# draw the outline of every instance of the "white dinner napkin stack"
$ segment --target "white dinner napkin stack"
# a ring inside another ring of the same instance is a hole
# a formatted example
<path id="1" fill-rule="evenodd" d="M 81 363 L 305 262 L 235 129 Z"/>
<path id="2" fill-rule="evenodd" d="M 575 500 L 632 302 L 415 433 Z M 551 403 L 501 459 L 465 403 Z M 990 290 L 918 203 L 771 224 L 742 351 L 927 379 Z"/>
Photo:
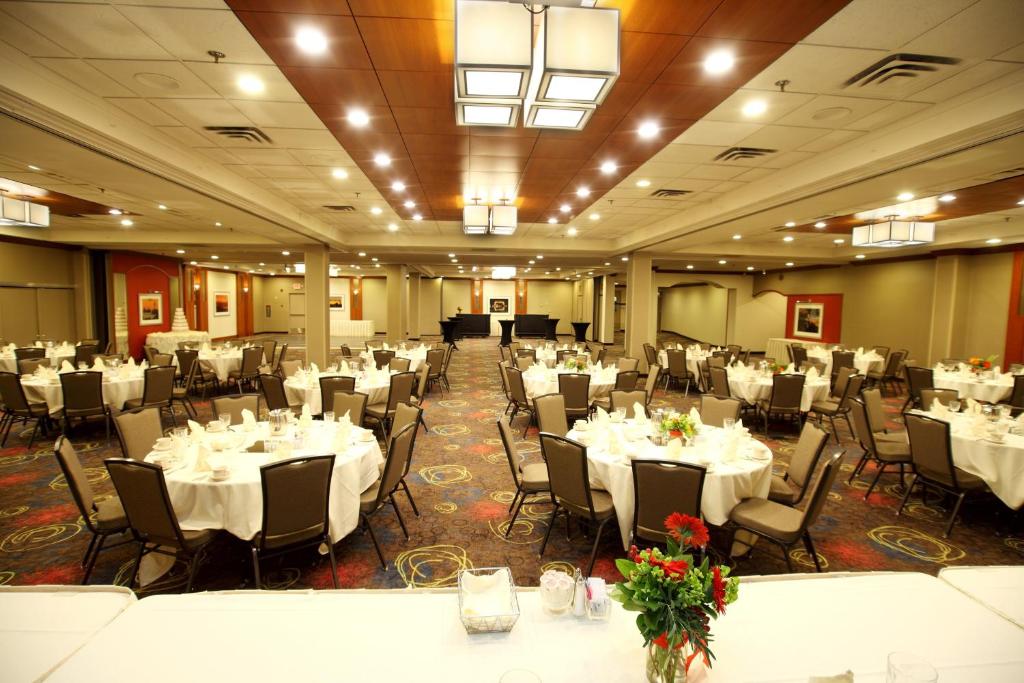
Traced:
<path id="1" fill-rule="evenodd" d="M 192 435 L 196 437 L 202 437 L 205 433 L 205 429 L 202 425 L 197 422 L 192 420 L 188 420 L 187 423 L 189 428 Z"/>
<path id="2" fill-rule="evenodd" d="M 38 348 L 44 347 L 42 341 L 38 341 L 38 340 L 34 342 L 34 346 Z"/>
<path id="3" fill-rule="evenodd" d="M 664 456 L 667 459 L 673 459 L 678 460 L 682 458 L 683 454 L 683 444 L 679 438 L 674 438 L 668 442 Z"/>
<path id="4" fill-rule="evenodd" d="M 255 416 L 251 410 L 247 409 L 243 409 L 241 413 L 243 430 L 248 431 L 253 431 L 257 426 L 257 422 Z"/>
<path id="5" fill-rule="evenodd" d="M 640 426 L 646 426 L 650 424 L 650 420 L 647 416 L 643 405 L 638 402 L 634 402 L 634 424 Z"/>
<path id="6" fill-rule="evenodd" d="M 695 427 L 701 427 L 703 424 L 699 412 L 696 407 L 697 406 L 692 406 L 689 412 L 689 416 Z"/>
<path id="7" fill-rule="evenodd" d="M 864 354 L 864 350 L 863 347 L 858 347 L 856 351 L 856 356 L 861 356 Z"/>
<path id="8" fill-rule="evenodd" d="M 819 377 L 819 373 L 816 367 L 812 366 L 807 370 L 806 375 L 806 382 L 811 382 L 816 381 Z"/>
<path id="9" fill-rule="evenodd" d="M 75 369 L 69 361 L 65 360 L 61 362 L 60 371 L 61 373 L 74 372 Z"/>
<path id="10" fill-rule="evenodd" d="M 103 360 L 100 358 L 96 358 L 91 369 L 94 371 L 102 372 L 106 369 Z"/>
<path id="11" fill-rule="evenodd" d="M 597 405 L 593 420 L 594 424 L 602 426 L 609 424 L 610 420 L 608 412 L 601 407 Z"/>
<path id="12" fill-rule="evenodd" d="M 793 363 L 789 363 L 791 364 L 788 364 L 784 371 L 784 373 L 788 374 L 792 374 L 796 372 L 796 369 Z"/>
<path id="13" fill-rule="evenodd" d="M 941 403 L 938 399 L 934 399 L 932 404 L 928 410 L 929 415 L 939 419 L 948 420 L 950 411 L 949 411 L 948 407 Z"/>
<path id="14" fill-rule="evenodd" d="M 199 472 L 205 472 L 211 470 L 209 459 L 211 452 L 210 448 L 204 443 L 200 443 L 196 450 L 196 456 L 194 468 L 194 471 Z"/>
<path id="15" fill-rule="evenodd" d="M 203 342 L 200 349 L 200 353 L 203 354 L 210 354 L 211 352 L 211 348 L 209 343 L 207 342 Z"/>
<path id="16" fill-rule="evenodd" d="M 306 428 L 311 426 L 313 418 L 310 407 L 308 403 L 303 403 L 302 410 L 299 422 L 301 427 Z"/>
<path id="17" fill-rule="evenodd" d="M 319 379 L 320 372 L 319 368 L 316 363 L 310 363 L 310 373 L 315 379 Z"/>
<path id="18" fill-rule="evenodd" d="M 56 372 L 49 368 L 42 366 L 37 366 L 33 373 L 33 376 L 42 381 L 45 381 L 51 379 L 51 377 L 56 377 Z"/>
<path id="19" fill-rule="evenodd" d="M 17 347 L 18 346 L 14 343 L 8 343 L 4 348 L 4 352 L 7 353 L 13 353 L 13 352 Z"/>

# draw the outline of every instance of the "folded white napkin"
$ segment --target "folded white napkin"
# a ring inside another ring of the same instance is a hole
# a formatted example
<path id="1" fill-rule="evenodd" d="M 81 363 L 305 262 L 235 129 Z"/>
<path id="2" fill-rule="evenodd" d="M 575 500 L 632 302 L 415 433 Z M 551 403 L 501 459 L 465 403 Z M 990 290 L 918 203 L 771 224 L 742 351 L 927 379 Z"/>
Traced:
<path id="1" fill-rule="evenodd" d="M 997 365 L 994 365 L 992 369 L 993 375 L 993 377 L 997 377 L 1002 374 L 1001 371 L 1001 366 Z"/>
<path id="2" fill-rule="evenodd" d="M 811 382 L 817 380 L 819 377 L 819 373 L 816 367 L 812 366 L 807 370 L 806 375 L 806 381 Z"/>
<path id="3" fill-rule="evenodd" d="M 209 457 L 211 453 L 210 448 L 204 443 L 200 443 L 197 448 L 194 470 L 197 472 L 203 472 L 210 471 Z"/>
<path id="4" fill-rule="evenodd" d="M 320 373 L 320 371 L 316 363 L 311 363 L 310 366 L 310 373 L 315 376 L 318 377 Z"/>
<path id="5" fill-rule="evenodd" d="M 255 428 L 257 423 L 255 416 L 251 410 L 247 409 L 243 409 L 241 413 L 243 427 L 247 430 Z"/>
<path id="6" fill-rule="evenodd" d="M 788 364 L 783 373 L 790 374 L 797 372 L 793 363 L 789 363 L 791 364 Z"/>
<path id="7" fill-rule="evenodd" d="M 700 427 L 703 424 L 698 410 L 697 410 L 696 406 L 692 406 L 689 412 L 689 417 L 696 427 Z"/>
<path id="8" fill-rule="evenodd" d="M 43 347 L 43 343 L 40 341 L 35 341 L 34 344 L 35 347 L 40 348 L 38 347 Z"/>
<path id="9" fill-rule="evenodd" d="M 489 575 L 475 574 L 463 574 L 461 580 L 463 589 L 461 610 L 464 617 L 493 616 L 509 614 L 512 610 L 511 582 L 508 568 L 502 568 Z"/>
<path id="10" fill-rule="evenodd" d="M 390 350 L 390 347 L 388 343 L 384 341 L 383 346 L 383 350 L 388 351 L 386 350 Z"/>
<path id="11" fill-rule="evenodd" d="M 967 412 L 974 414 L 980 413 L 981 407 L 975 399 L 968 397 L 966 401 Z"/>
<path id="12" fill-rule="evenodd" d="M 929 415 L 942 419 L 946 419 L 949 414 L 949 409 L 936 398 L 928 409 Z"/>
<path id="13" fill-rule="evenodd" d="M 643 405 L 638 402 L 634 402 L 634 424 L 642 426 L 650 425 L 650 421 L 646 414 L 646 412 Z"/>
<path id="14" fill-rule="evenodd" d="M 17 348 L 17 344 L 13 343 L 9 343 L 4 347 L 4 351 L 6 352 L 13 353 L 13 351 Z"/>
<path id="15" fill-rule="evenodd" d="M 856 351 L 856 354 L 859 355 L 863 355 L 864 353 L 863 347 L 858 347 Z"/>
<path id="16" fill-rule="evenodd" d="M 101 372 L 105 370 L 105 364 L 101 358 L 96 358 L 96 359 L 92 367 L 92 371 L 97 371 Z"/>
<path id="17" fill-rule="evenodd" d="M 149 365 L 148 361 L 147 360 L 143 360 L 139 366 L 142 370 L 144 370 L 148 369 Z"/>
<path id="18" fill-rule="evenodd" d="M 200 349 L 200 353 L 204 354 L 208 354 L 211 353 L 211 347 L 209 343 L 204 341 Z"/>
<path id="19" fill-rule="evenodd" d="M 69 372 L 73 372 L 75 369 L 69 361 L 63 360 L 60 367 L 60 372 L 63 373 Z"/>
<path id="20" fill-rule="evenodd" d="M 187 423 L 190 429 L 191 433 L 195 436 L 202 436 L 205 432 L 205 428 L 200 424 L 192 420 L 188 420 Z"/>
<path id="21" fill-rule="evenodd" d="M 601 407 L 597 405 L 595 415 L 594 422 L 600 424 L 606 424 L 610 421 L 609 418 L 608 412 Z"/>
<path id="22" fill-rule="evenodd" d="M 303 403 L 302 410 L 300 418 L 300 424 L 304 427 L 308 427 L 312 422 L 312 415 L 310 407 L 308 403 Z"/>
<path id="23" fill-rule="evenodd" d="M 674 438 L 668 442 L 664 457 L 668 459 L 681 459 L 683 454 L 683 444 L 679 438 Z"/>
<path id="24" fill-rule="evenodd" d="M 136 367 L 136 363 L 134 357 L 129 356 L 127 363 L 128 368 L 134 368 Z"/>

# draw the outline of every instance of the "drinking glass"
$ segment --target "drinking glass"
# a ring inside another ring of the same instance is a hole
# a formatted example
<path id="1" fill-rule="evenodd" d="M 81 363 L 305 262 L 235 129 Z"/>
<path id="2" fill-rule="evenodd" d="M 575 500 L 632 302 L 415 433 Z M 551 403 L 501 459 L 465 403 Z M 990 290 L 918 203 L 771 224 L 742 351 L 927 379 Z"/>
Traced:
<path id="1" fill-rule="evenodd" d="M 88 369 L 88 366 L 86 362 L 82 361 L 81 360 L 78 364 L 78 368 L 80 371 L 84 371 Z"/>
<path id="2" fill-rule="evenodd" d="M 735 425 L 735 418 L 723 418 L 723 428 L 726 430 L 732 430 Z"/>
<path id="3" fill-rule="evenodd" d="M 1000 417 L 1004 420 L 1008 420 L 1011 416 L 1012 409 L 1010 405 L 1003 404 L 999 404 L 998 409 Z"/>
<path id="4" fill-rule="evenodd" d="M 626 409 L 621 407 L 615 409 L 616 420 L 620 422 L 625 420 L 626 414 Z"/>
<path id="5" fill-rule="evenodd" d="M 188 427 L 175 427 L 172 431 L 172 435 L 177 438 L 183 440 L 187 438 L 189 431 Z"/>
<path id="6" fill-rule="evenodd" d="M 926 661 L 913 653 L 905 652 L 893 652 L 888 655 L 887 676 L 886 683 L 933 683 L 938 680 L 938 675 L 934 668 Z"/>
<path id="7" fill-rule="evenodd" d="M 960 411 L 961 405 L 960 400 L 952 400 L 948 402 L 948 407 L 950 411 L 955 413 Z"/>
<path id="8" fill-rule="evenodd" d="M 219 421 L 222 423 L 225 429 L 231 425 L 231 415 L 228 413 L 219 413 L 218 416 Z"/>
<path id="9" fill-rule="evenodd" d="M 323 421 L 327 424 L 334 423 L 335 419 L 335 413 L 332 411 L 325 411 L 323 414 Z"/>

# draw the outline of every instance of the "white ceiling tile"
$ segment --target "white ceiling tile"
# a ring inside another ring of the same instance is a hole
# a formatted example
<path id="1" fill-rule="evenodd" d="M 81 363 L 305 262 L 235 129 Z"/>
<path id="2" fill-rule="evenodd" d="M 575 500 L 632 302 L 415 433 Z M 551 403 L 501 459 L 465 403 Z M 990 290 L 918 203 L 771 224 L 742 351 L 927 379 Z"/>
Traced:
<path id="1" fill-rule="evenodd" d="M 806 92 L 780 92 L 772 83 L 767 89 L 744 88 L 736 91 L 705 116 L 704 120 L 725 121 L 749 124 L 754 123 L 764 124 L 776 122 L 785 115 L 812 100 L 814 96 L 807 93 L 805 88 L 795 88 Z M 753 100 L 763 101 L 767 107 L 764 113 L 754 119 L 743 113 L 743 108 Z"/>
<path id="2" fill-rule="evenodd" d="M 745 172 L 746 168 L 722 164 L 716 164 L 712 165 L 701 165 L 686 174 L 688 177 L 695 178 L 719 180 L 729 180 Z"/>
<path id="3" fill-rule="evenodd" d="M 771 155 L 765 158 L 764 166 L 770 168 L 784 168 L 806 160 L 815 156 L 815 154 L 808 152 L 787 151 Z"/>
<path id="4" fill-rule="evenodd" d="M 264 101 L 295 102 L 305 102 L 279 69 L 275 66 L 255 65 L 243 65 L 224 63 L 216 64 L 212 62 L 189 62 L 185 65 L 198 77 L 225 98 Z M 243 92 L 238 86 L 238 79 L 244 75 L 258 78 L 264 84 L 264 91 L 254 94 Z"/>
<path id="5" fill-rule="evenodd" d="M 846 97 L 827 95 L 820 95 L 778 120 L 779 125 L 787 125 L 835 129 L 847 127 L 856 120 L 875 112 L 891 103 L 891 100 L 859 97 Z"/>
<path id="6" fill-rule="evenodd" d="M 971 4 L 974 0 L 858 0 L 849 4 L 800 42 L 809 44 L 837 46 L 874 48 L 894 51 L 930 28 L 944 21 Z"/>
<path id="7" fill-rule="evenodd" d="M 244 163 L 255 165 L 295 165 L 295 159 L 285 150 L 232 148 L 232 154 Z"/>
<path id="8" fill-rule="evenodd" d="M 324 125 L 308 105 L 304 103 L 270 102 L 239 100 L 232 100 L 232 104 L 258 126 L 269 127 L 324 130 Z"/>
<path id="9" fill-rule="evenodd" d="M 175 58 L 185 61 L 205 61 L 211 59 L 207 54 L 207 50 L 216 49 L 226 55 L 222 62 L 257 64 L 268 64 L 273 63 L 230 9 L 188 9 L 166 7 L 122 6 L 118 10 Z"/>
<path id="10" fill-rule="evenodd" d="M 762 125 L 758 123 L 748 123 L 713 121 L 702 120 L 696 122 L 685 131 L 675 140 L 673 144 L 684 144 L 730 146 L 759 129 Z"/>
<path id="11" fill-rule="evenodd" d="M 217 147 L 193 147 L 194 150 L 222 164 L 238 164 L 240 160 L 231 153 L 231 151 Z M 188 132 L 197 136 L 199 135 L 186 128 Z"/>
<path id="12" fill-rule="evenodd" d="M 1024 43 L 1019 45 L 995 56 L 993 59 L 1016 62 L 1024 62 Z"/>
<path id="13" fill-rule="evenodd" d="M 728 146 L 712 146 L 685 144 L 670 144 L 664 148 L 652 158 L 652 162 L 657 163 L 680 164 L 698 164 L 712 161 L 716 155 L 726 150 Z M 683 172 L 678 167 L 671 175 L 678 175 Z"/>
<path id="14" fill-rule="evenodd" d="M 904 45 L 901 51 L 964 58 L 986 59 L 1020 45 L 1024 40 L 1024 3 L 1019 0 L 979 0 L 952 18 Z"/>
<path id="15" fill-rule="evenodd" d="M 709 189 L 721 181 L 710 179 L 700 179 L 687 176 L 681 176 L 670 181 L 669 189 L 688 190 L 686 191 L 694 192 Z"/>
<path id="16" fill-rule="evenodd" d="M 264 177 L 262 173 L 252 166 L 241 164 L 224 164 L 225 168 L 243 177 L 252 179 Z"/>
<path id="17" fill-rule="evenodd" d="M 822 136 L 826 132 L 824 129 L 775 125 L 765 126 L 744 139 L 740 146 L 781 150 L 795 149 L 809 142 Z"/>
<path id="18" fill-rule="evenodd" d="M 74 55 L 35 29 L 13 18 L 2 18 L 3 30 L 0 34 L 0 39 L 25 54 L 34 57 L 70 57 Z"/>
<path id="19" fill-rule="evenodd" d="M 823 152 L 863 135 L 865 134 L 860 131 L 834 130 L 819 138 L 799 147 L 797 151 L 814 152 Z"/>
<path id="20" fill-rule="evenodd" d="M 297 149 L 292 151 L 293 156 L 301 163 L 305 165 L 329 167 L 343 167 L 347 169 L 351 177 L 355 173 L 361 173 L 356 170 L 354 162 L 345 150 L 338 145 L 338 149 L 334 150 L 325 150 Z"/>
<path id="21" fill-rule="evenodd" d="M 113 79 L 136 94 L 144 97 L 157 98 L 208 98 L 217 97 L 217 93 L 182 64 L 172 61 L 108 60 L 92 59 L 87 62 L 95 68 Z"/>
<path id="22" fill-rule="evenodd" d="M 87 90 L 100 97 L 121 96 L 134 96 L 134 92 L 94 68 L 87 62 L 77 59 L 39 58 L 36 61 L 78 86 Z"/>
<path id="23" fill-rule="evenodd" d="M 851 128 L 857 130 L 871 131 L 878 130 L 897 120 L 901 120 L 928 108 L 932 105 L 926 103 L 910 102 L 896 102 L 851 124 Z"/>
<path id="24" fill-rule="evenodd" d="M 971 66 L 928 88 L 915 93 L 913 99 L 919 101 L 940 103 L 1012 72 L 1021 70 L 1021 65 L 1010 62 L 984 61 Z"/>
<path id="25" fill-rule="evenodd" d="M 775 88 L 774 83 L 780 79 L 789 80 L 787 91 L 803 93 L 849 95 L 854 95 L 887 99 L 902 99 L 903 93 L 894 87 L 891 92 L 872 87 L 870 92 L 858 90 L 846 92 L 842 86 L 845 81 L 886 56 L 887 51 L 831 47 L 797 44 L 762 72 L 748 82 L 747 87 L 768 90 Z"/>
<path id="26" fill-rule="evenodd" d="M 249 126 L 253 123 L 226 100 L 216 99 L 150 99 L 151 103 L 175 118 L 195 127 L 200 128 L 207 126 Z M 217 141 L 225 144 L 229 141 L 217 139 Z"/>
<path id="27" fill-rule="evenodd" d="M 108 102 L 150 125 L 157 126 L 176 126 L 182 123 L 144 99 L 138 98 L 107 98 Z"/>
<path id="28" fill-rule="evenodd" d="M 330 131 L 325 129 L 315 130 L 265 127 L 264 131 L 273 141 L 274 145 L 282 147 L 300 149 L 320 149 L 329 151 L 340 148 L 340 144 Z"/>
<path id="29" fill-rule="evenodd" d="M 208 146 L 212 143 L 201 134 L 190 128 L 182 126 L 170 126 L 166 127 L 159 127 L 158 130 L 170 136 L 179 142 L 189 147 L 204 147 Z"/>

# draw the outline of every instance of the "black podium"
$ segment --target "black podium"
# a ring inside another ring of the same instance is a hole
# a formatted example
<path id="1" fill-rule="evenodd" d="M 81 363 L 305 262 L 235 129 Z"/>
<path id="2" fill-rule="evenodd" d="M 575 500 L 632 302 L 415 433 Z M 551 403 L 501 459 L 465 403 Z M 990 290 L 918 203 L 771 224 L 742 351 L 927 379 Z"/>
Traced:
<path id="1" fill-rule="evenodd" d="M 549 318 L 545 321 L 546 325 L 546 332 L 545 339 L 550 340 L 557 341 L 557 325 L 560 319 Z"/>
<path id="2" fill-rule="evenodd" d="M 516 321 L 513 319 L 503 319 L 498 321 L 501 328 L 501 336 L 499 345 L 504 346 L 508 346 L 512 341 L 512 331 Z"/>
<path id="3" fill-rule="evenodd" d="M 585 334 L 590 324 L 589 322 L 571 322 L 575 335 L 575 342 L 586 342 Z"/>

